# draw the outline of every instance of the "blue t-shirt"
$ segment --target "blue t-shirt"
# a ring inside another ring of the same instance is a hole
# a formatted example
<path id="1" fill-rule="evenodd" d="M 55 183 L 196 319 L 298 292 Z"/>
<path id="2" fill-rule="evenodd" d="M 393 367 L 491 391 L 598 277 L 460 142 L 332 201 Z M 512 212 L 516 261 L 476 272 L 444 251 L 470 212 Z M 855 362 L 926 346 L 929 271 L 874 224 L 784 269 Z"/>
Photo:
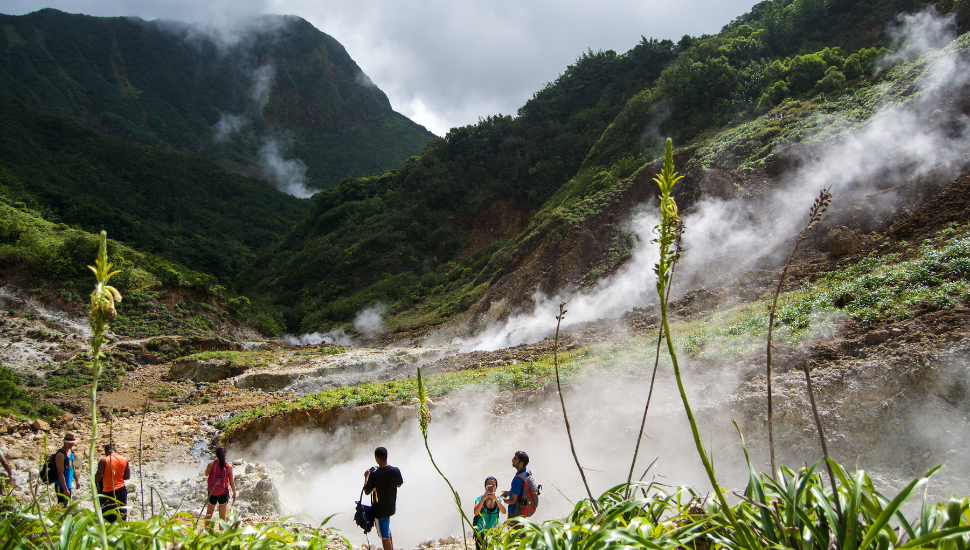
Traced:
<path id="1" fill-rule="evenodd" d="M 524 480 L 518 474 L 524 474 L 527 470 L 527 468 L 523 468 L 517 472 L 516 477 L 513 479 L 509 493 L 519 496 L 517 502 L 522 501 L 524 492 Z M 509 517 L 515 517 L 518 506 L 517 504 L 510 504 L 508 507 L 508 513 Z"/>
<path id="2" fill-rule="evenodd" d="M 70 490 L 72 488 L 74 473 L 74 468 L 73 464 L 74 460 L 74 455 L 73 451 L 69 453 L 65 453 L 64 468 L 64 478 L 67 485 L 66 489 Z M 61 485 L 59 476 L 56 478 L 55 485 L 60 487 Z"/>

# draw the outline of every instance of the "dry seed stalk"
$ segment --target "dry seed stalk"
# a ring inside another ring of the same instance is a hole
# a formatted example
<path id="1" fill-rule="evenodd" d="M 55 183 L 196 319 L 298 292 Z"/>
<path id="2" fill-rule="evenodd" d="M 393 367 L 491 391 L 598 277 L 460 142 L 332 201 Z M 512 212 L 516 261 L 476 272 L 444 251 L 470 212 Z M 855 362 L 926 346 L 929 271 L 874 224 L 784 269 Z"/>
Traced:
<path id="1" fill-rule="evenodd" d="M 830 480 L 834 500 L 840 525 L 843 517 L 840 500 L 834 474 L 831 464 L 822 426 L 814 397 L 810 373 L 810 363 L 807 359 L 802 367 L 805 373 L 807 387 L 807 391 L 814 418 L 819 435 L 822 450 Z"/>
<path id="2" fill-rule="evenodd" d="M 832 196 L 829 188 L 824 188 L 819 194 L 810 210 L 809 220 L 800 235 L 784 267 L 775 292 L 770 312 L 768 325 L 766 370 L 767 374 L 767 410 L 770 455 L 772 478 L 777 479 L 777 472 L 773 431 L 772 377 L 772 338 L 774 322 L 779 296 L 789 268 L 801 242 L 807 238 L 807 232 L 812 228 L 813 224 L 821 220 L 823 215 L 830 203 Z"/>
<path id="3" fill-rule="evenodd" d="M 598 514 L 600 510 L 597 501 L 592 495 L 582 467 L 577 456 L 572 436 L 561 388 L 560 378 L 558 364 L 558 346 L 561 322 L 568 310 L 564 310 L 565 302 L 561 302 L 559 306 L 559 315 L 556 316 L 557 324 L 554 342 L 554 367 L 556 376 L 557 388 L 569 441 L 573 457 L 578 468 L 590 501 Z"/>

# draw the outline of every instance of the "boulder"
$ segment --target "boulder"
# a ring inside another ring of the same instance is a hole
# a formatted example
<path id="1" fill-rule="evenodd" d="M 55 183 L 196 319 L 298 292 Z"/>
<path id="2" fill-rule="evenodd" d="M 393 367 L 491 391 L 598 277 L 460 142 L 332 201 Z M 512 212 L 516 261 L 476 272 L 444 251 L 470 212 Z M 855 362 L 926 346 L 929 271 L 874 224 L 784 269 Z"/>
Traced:
<path id="1" fill-rule="evenodd" d="M 255 506 L 255 510 L 260 514 L 276 514 L 278 515 L 282 513 L 282 508 L 278 490 L 270 479 L 261 479 L 252 490 L 252 497 L 251 499 Z"/>
<path id="2" fill-rule="evenodd" d="M 852 253 L 859 249 L 860 245 L 858 235 L 851 229 L 842 226 L 842 227 L 830 231 L 827 236 L 827 243 L 830 253 L 835 256 L 840 256 Z"/>
<path id="3" fill-rule="evenodd" d="M 889 340 L 890 336 L 890 332 L 885 330 L 876 331 L 870 332 L 866 335 L 865 340 L 866 345 L 878 345 L 884 343 Z"/>
<path id="4" fill-rule="evenodd" d="M 184 359 L 174 363 L 170 368 L 169 375 L 172 379 L 186 379 L 195 382 L 216 382 L 237 376 L 247 371 L 250 367 L 234 364 L 229 359 L 214 359 L 206 360 Z"/>
<path id="5" fill-rule="evenodd" d="M 51 432 L 51 426 L 46 422 L 40 419 L 35 419 L 31 426 L 34 431 L 38 431 Z"/>

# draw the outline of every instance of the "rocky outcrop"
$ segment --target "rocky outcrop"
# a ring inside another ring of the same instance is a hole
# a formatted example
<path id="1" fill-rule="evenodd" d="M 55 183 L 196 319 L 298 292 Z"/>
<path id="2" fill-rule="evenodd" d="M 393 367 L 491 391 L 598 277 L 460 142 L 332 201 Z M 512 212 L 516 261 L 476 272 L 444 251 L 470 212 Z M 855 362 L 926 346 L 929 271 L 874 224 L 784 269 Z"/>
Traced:
<path id="1" fill-rule="evenodd" d="M 836 256 L 841 256 L 855 252 L 860 246 L 859 238 L 856 232 L 843 226 L 843 227 L 829 231 L 826 240 L 830 253 Z"/>
<path id="2" fill-rule="evenodd" d="M 186 379 L 195 382 L 215 382 L 238 376 L 247 371 L 249 367 L 233 363 L 230 359 L 211 359 L 207 360 L 185 359 L 173 363 L 169 370 L 169 376 L 174 379 Z"/>
<path id="3" fill-rule="evenodd" d="M 382 432 L 394 432 L 407 420 L 416 418 L 416 405 L 403 405 L 392 403 L 378 403 L 364 406 L 336 408 L 310 408 L 289 410 L 258 418 L 237 427 L 223 436 L 222 441 L 228 448 L 245 449 L 257 443 L 264 434 L 273 437 L 296 433 L 306 430 L 321 430 L 328 433 L 332 433 L 341 428 L 359 431 L 361 438 L 380 436 Z"/>

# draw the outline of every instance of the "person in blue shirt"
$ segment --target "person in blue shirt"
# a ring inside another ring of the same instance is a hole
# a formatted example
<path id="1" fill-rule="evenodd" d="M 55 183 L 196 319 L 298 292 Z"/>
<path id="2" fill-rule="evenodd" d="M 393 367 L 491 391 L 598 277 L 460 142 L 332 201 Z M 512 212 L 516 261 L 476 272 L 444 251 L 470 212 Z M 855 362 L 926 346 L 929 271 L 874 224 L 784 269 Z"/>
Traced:
<path id="1" fill-rule="evenodd" d="M 517 451 L 514 455 L 512 461 L 512 465 L 516 472 L 516 477 L 514 477 L 509 491 L 503 491 L 501 496 L 503 497 L 505 504 L 508 504 L 508 517 L 511 518 L 517 517 L 522 515 L 522 506 L 517 504 L 523 497 L 525 489 L 525 483 L 523 479 L 520 475 L 525 473 L 529 460 L 528 454 L 523 451 Z"/>
<path id="2" fill-rule="evenodd" d="M 66 506 L 71 498 L 74 476 L 74 454 L 72 449 L 76 445 L 77 441 L 75 434 L 69 432 L 65 434 L 62 448 L 58 450 L 54 457 L 54 462 L 57 473 L 57 478 L 55 481 L 55 492 L 57 496 L 58 503 Z"/>

